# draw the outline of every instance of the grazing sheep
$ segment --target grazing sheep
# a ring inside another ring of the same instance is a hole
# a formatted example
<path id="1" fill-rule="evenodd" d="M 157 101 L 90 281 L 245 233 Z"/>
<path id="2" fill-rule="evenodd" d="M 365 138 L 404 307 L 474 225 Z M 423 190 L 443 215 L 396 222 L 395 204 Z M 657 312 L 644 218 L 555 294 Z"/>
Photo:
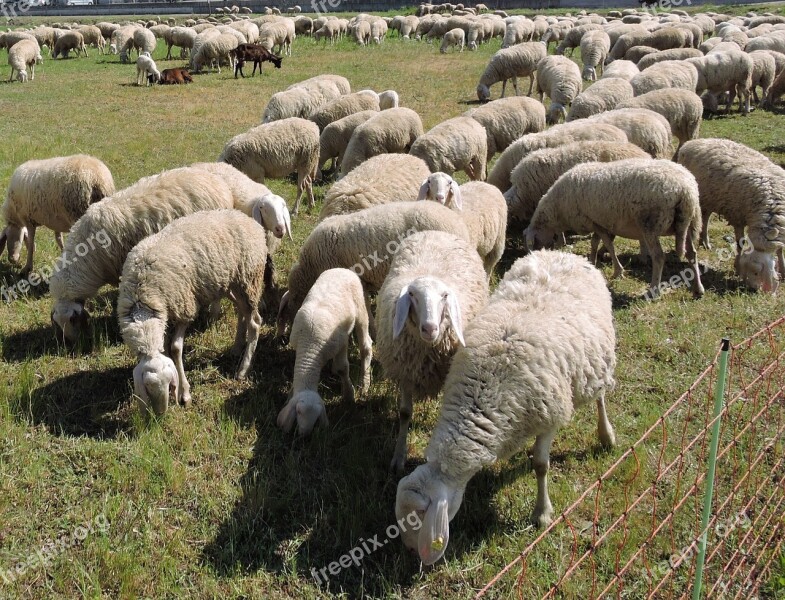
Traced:
<path id="1" fill-rule="evenodd" d="M 319 129 L 322 133 L 327 125 L 352 114 L 364 111 L 379 111 L 379 98 L 366 93 L 359 92 L 341 96 L 320 107 L 309 116 L 310 120 L 316 123 Z"/>
<path id="2" fill-rule="evenodd" d="M 551 148 L 579 141 L 587 140 L 628 142 L 626 134 L 620 128 L 606 124 L 598 124 L 583 119 L 577 121 L 558 125 L 539 133 L 526 135 L 506 149 L 497 160 L 488 178 L 487 182 L 495 186 L 502 192 L 506 192 L 511 186 L 510 175 L 515 166 L 526 156 L 533 151 L 545 148 Z"/>
<path id="3" fill-rule="evenodd" d="M 199 73 L 204 66 L 215 64 L 218 73 L 221 74 L 221 62 L 228 64 L 233 70 L 234 66 L 233 61 L 230 55 L 231 51 L 237 48 L 239 44 L 237 37 L 227 33 L 222 33 L 217 36 L 206 40 L 195 50 L 191 60 L 197 73 Z"/>
<path id="4" fill-rule="evenodd" d="M 703 112 L 703 105 L 700 98 L 694 93 L 688 90 L 677 88 L 666 88 L 655 90 L 620 103 L 616 107 L 617 109 L 630 108 L 644 108 L 661 114 L 669 122 L 672 134 L 679 140 L 679 149 L 687 141 L 698 138 Z"/>
<path id="5" fill-rule="evenodd" d="M 586 24 L 571 28 L 566 31 L 561 41 L 555 49 L 555 55 L 564 55 L 568 49 L 569 51 L 569 55 L 572 56 L 574 49 L 580 47 L 581 41 L 584 35 L 591 31 L 602 30 L 602 25 L 591 23 Z"/>
<path id="6" fill-rule="evenodd" d="M 146 86 L 159 81 L 161 76 L 154 61 L 146 51 L 138 57 L 136 62 L 137 76 L 136 85 L 141 87 L 143 80 Z"/>
<path id="7" fill-rule="evenodd" d="M 353 132 L 341 162 L 340 172 L 343 177 L 366 160 L 376 155 L 388 153 L 407 153 L 412 148 L 415 141 L 423 135 L 422 121 L 416 112 L 409 108 L 401 107 L 382 111 L 355 128 Z"/>
<path id="8" fill-rule="evenodd" d="M 610 39 L 607 33 L 601 30 L 589 31 L 582 37 L 580 42 L 581 58 L 583 65 L 582 78 L 587 81 L 595 81 L 597 78 L 596 70 L 598 67 L 601 69 L 610 48 Z"/>
<path id="9" fill-rule="evenodd" d="M 10 32 L 0 33 L 0 48 L 4 48 L 10 51 L 13 46 L 20 41 L 25 39 L 37 41 L 35 35 L 31 32 L 14 31 Z"/>
<path id="10" fill-rule="evenodd" d="M 285 19 L 279 22 L 267 23 L 260 27 L 258 43 L 272 53 L 276 46 L 278 47 L 277 54 L 291 56 L 292 52 L 291 47 L 296 37 L 295 27 L 293 21 L 289 19 Z"/>
<path id="11" fill-rule="evenodd" d="M 325 195 L 319 221 L 334 215 L 354 212 L 377 205 L 400 201 L 413 201 L 417 198 L 422 181 L 430 172 L 425 162 L 418 158 L 407 154 L 380 154 L 365 161 L 329 189 Z"/>
<path id="12" fill-rule="evenodd" d="M 566 118 L 567 122 L 589 117 L 613 109 L 620 103 L 633 98 L 633 90 L 630 84 L 626 79 L 618 78 L 601 78 L 576 97 L 572 104 Z"/>
<path id="13" fill-rule="evenodd" d="M 67 342 L 75 342 L 90 317 L 83 305 L 105 284 L 117 285 L 127 253 L 142 239 L 159 231 L 175 219 L 197 211 L 233 207 L 232 193 L 224 182 L 214 175 L 197 169 L 180 168 L 145 178 L 101 201 L 90 206 L 71 228 L 65 244 L 59 267 L 50 279 L 50 290 L 53 300 L 52 320 L 58 334 Z"/>
<path id="14" fill-rule="evenodd" d="M 488 150 L 487 149 L 487 135 L 484 127 L 471 117 L 461 116 L 446 120 L 419 137 L 411 147 L 410 154 L 423 159 L 432 172 L 440 171 L 452 175 L 455 171 L 463 170 L 472 180 L 485 180 Z"/>
<path id="15" fill-rule="evenodd" d="M 460 346 L 464 346 L 463 329 L 488 301 L 488 286 L 481 263 L 474 249 L 463 239 L 452 234 L 439 231 L 423 231 L 409 236 L 401 244 L 391 263 L 388 275 L 378 294 L 376 320 L 378 328 L 376 357 L 382 366 L 386 377 L 392 380 L 400 389 L 399 412 L 399 432 L 390 468 L 394 473 L 402 474 L 407 454 L 407 437 L 413 409 L 413 402 L 436 397 L 442 388 L 452 357 Z"/>
<path id="16" fill-rule="evenodd" d="M 458 48 L 460 52 L 463 52 L 465 41 L 465 33 L 463 29 L 459 28 L 454 28 L 445 33 L 442 39 L 442 43 L 439 50 L 442 54 L 446 53 L 449 48 L 454 46 Z"/>
<path id="17" fill-rule="evenodd" d="M 54 28 L 50 27 L 40 26 L 31 31 L 30 33 L 37 41 L 42 51 L 44 47 L 48 48 L 51 55 L 56 39 L 56 32 Z M 0 34 L 0 47 L 3 47 L 2 34 Z"/>
<path id="18" fill-rule="evenodd" d="M 83 35 L 77 31 L 68 31 L 59 37 L 56 41 L 52 57 L 55 59 L 59 56 L 66 59 L 70 50 L 75 50 L 77 58 L 80 53 L 84 53 L 84 57 L 88 57 Z"/>
<path id="19" fill-rule="evenodd" d="M 105 42 L 102 32 L 98 27 L 91 25 L 83 25 L 78 28 L 78 30 L 83 36 L 85 45 L 94 45 L 98 50 L 100 54 L 104 54 Z"/>
<path id="20" fill-rule="evenodd" d="M 534 74 L 537 69 L 538 64 L 547 54 L 544 45 L 538 42 L 525 42 L 496 52 L 491 58 L 477 85 L 477 96 L 480 101 L 488 101 L 490 97 L 490 87 L 501 80 L 502 88 L 501 98 L 505 93 L 507 80 L 511 78 L 516 95 L 518 95 L 517 77 L 530 77 L 530 88 L 526 96 L 530 96 L 534 83 Z"/>
<path id="21" fill-rule="evenodd" d="M 700 57 L 704 55 L 700 50 L 693 48 L 679 48 L 675 49 L 664 50 L 649 54 L 641 58 L 637 63 L 638 68 L 643 71 L 654 64 L 664 61 L 677 60 L 684 60 L 689 58 Z"/>
<path id="22" fill-rule="evenodd" d="M 776 62 L 774 57 L 769 52 L 763 51 L 755 51 L 748 54 L 753 61 L 753 71 L 751 85 L 751 91 L 755 104 L 759 106 L 768 94 L 775 79 L 776 69 Z M 761 87 L 762 92 L 760 98 L 757 93 L 757 86 Z"/>
<path id="23" fill-rule="evenodd" d="M 12 46 L 8 53 L 8 63 L 11 68 L 8 82 L 13 81 L 15 72 L 18 81 L 24 83 L 28 80 L 28 76 L 27 69 L 30 68 L 30 81 L 34 81 L 35 65 L 43 61 L 38 43 L 35 39 L 23 39 Z"/>
<path id="24" fill-rule="evenodd" d="M 193 48 L 195 40 L 197 35 L 196 31 L 191 28 L 185 27 L 173 27 L 164 35 L 164 39 L 167 45 L 167 52 L 165 60 L 172 60 L 172 48 L 177 47 L 181 48 L 180 57 L 184 58 L 186 52 Z"/>
<path id="25" fill-rule="evenodd" d="M 227 162 L 259 183 L 264 183 L 266 177 L 276 178 L 285 177 L 296 170 L 298 178 L 298 193 L 292 214 L 297 215 L 302 197 L 307 193 L 310 206 L 314 206 L 315 202 L 312 189 L 312 183 L 317 174 L 319 151 L 319 129 L 313 122 L 298 118 L 289 118 L 255 127 L 230 139 L 225 146 L 218 160 L 222 162 Z"/>
<path id="26" fill-rule="evenodd" d="M 657 49 L 649 46 L 634 46 L 627 50 L 624 56 L 624 60 L 633 62 L 637 64 L 645 57 L 660 52 Z"/>
<path id="27" fill-rule="evenodd" d="M 117 302 L 118 321 L 124 341 L 140 361 L 134 370 L 134 390 L 144 407 L 159 415 L 166 412 L 169 398 L 186 406 L 191 405 L 191 395 L 183 364 L 183 340 L 188 328 L 198 316 L 199 311 L 227 296 L 233 303 L 239 316 L 233 353 L 244 354 L 235 377 L 242 380 L 247 374 L 256 348 L 261 320 L 258 309 L 263 290 L 263 272 L 267 254 L 264 228 L 237 210 L 201 211 L 179 218 L 155 234 L 141 241 L 129 252 L 123 267 Z M 169 350 L 172 358 L 165 356 L 165 334 L 168 324 L 172 325 L 173 333 Z"/>
<path id="28" fill-rule="evenodd" d="M 575 409 L 593 400 L 598 408 L 598 438 L 605 448 L 615 445 L 615 435 L 605 410 L 605 394 L 614 388 L 615 336 L 611 297 L 601 273 L 584 259 L 568 253 L 540 251 L 516 261 L 486 305 L 464 330 L 465 344 L 454 356 L 445 383 L 440 415 L 424 455 L 428 461 L 398 483 L 395 509 L 397 520 L 413 513 L 419 516 L 420 530 L 411 528 L 401 533 L 404 545 L 418 551 L 421 561 L 430 566 L 442 557 L 450 539 L 449 524 L 459 510 L 468 481 L 485 466 L 507 459 L 522 449 L 527 438 L 535 437 L 532 463 L 537 477 L 537 497 L 531 518 L 536 525 L 548 526 L 554 513 L 548 493 L 547 480 L 551 444 L 558 430 L 571 420 Z"/>
<path id="29" fill-rule="evenodd" d="M 341 376 L 341 392 L 344 401 L 354 401 L 354 392 L 349 374 L 348 343 L 353 331 L 359 348 L 361 368 L 361 393 L 366 394 L 370 386 L 372 350 L 372 342 L 369 332 L 369 316 L 366 308 L 362 283 L 357 275 L 349 269 L 336 268 L 324 271 L 317 279 L 294 318 L 289 343 L 296 352 L 291 395 L 287 403 L 278 414 L 277 423 L 286 432 L 291 431 L 296 422 L 299 435 L 309 435 L 317 423 L 326 426 L 328 421 L 323 401 L 318 392 L 318 388 L 321 372 L 328 362 L 332 362 L 332 372 Z"/>
<path id="30" fill-rule="evenodd" d="M 263 123 L 269 123 L 274 121 L 292 117 L 298 117 L 306 119 L 323 105 L 348 93 L 348 89 L 345 93 L 339 82 L 327 78 L 314 81 L 309 80 L 290 87 L 283 91 L 272 95 L 263 113 Z"/>
<path id="31" fill-rule="evenodd" d="M 523 17 L 520 18 L 512 18 L 507 21 L 501 48 L 507 48 L 520 43 L 532 41 L 534 33 L 534 22 Z"/>
<path id="32" fill-rule="evenodd" d="M 777 76 L 769 90 L 768 94 L 762 99 L 762 107 L 769 109 L 773 109 L 776 103 L 785 92 L 785 70 Z"/>
<path id="33" fill-rule="evenodd" d="M 695 66 L 685 61 L 662 61 L 652 65 L 637 75 L 630 81 L 636 96 L 644 94 L 658 89 L 669 88 L 680 88 L 695 91 L 698 81 L 698 73 Z"/>
<path id="34" fill-rule="evenodd" d="M 643 108 L 622 108 L 591 116 L 589 122 L 610 124 L 624 131 L 629 141 L 637 145 L 654 158 L 668 158 L 672 155 L 671 142 L 671 128 L 667 119 L 657 112 Z"/>
<path id="35" fill-rule="evenodd" d="M 322 170 L 328 160 L 332 159 L 333 163 L 330 173 L 336 172 L 339 168 L 349 142 L 353 133 L 356 128 L 378 114 L 374 109 L 355 113 L 333 122 L 326 126 L 320 135 L 319 167 L 317 173 L 317 180 L 322 179 Z"/>
<path id="36" fill-rule="evenodd" d="M 369 44 L 371 40 L 371 26 L 369 22 L 365 20 L 360 20 L 350 27 L 350 32 L 357 43 L 362 46 L 365 46 Z"/>
<path id="37" fill-rule="evenodd" d="M 567 118 L 567 108 L 582 90 L 581 72 L 576 64 L 571 60 L 563 56 L 549 56 L 542 59 L 537 66 L 537 76 L 536 87 L 541 103 L 545 93 L 551 100 L 546 120 L 548 124 L 556 124 L 563 118 Z"/>
<path id="38" fill-rule="evenodd" d="M 615 252 L 612 238 L 619 236 L 640 240 L 652 260 L 652 277 L 648 294 L 654 298 L 660 294 L 662 273 L 665 261 L 659 236 L 675 235 L 677 256 L 681 259 L 686 254 L 689 265 L 684 278 L 690 281 L 693 296 L 697 298 L 703 294 L 696 249 L 701 230 L 701 213 L 697 182 L 687 169 L 669 160 L 629 159 L 609 163 L 588 162 L 573 167 L 558 179 L 541 199 L 524 234 L 529 248 L 536 241 L 541 244 L 551 242 L 556 234 L 571 231 L 581 234 L 593 233 L 590 261 L 595 262 L 598 244 L 600 240 L 609 252 L 614 266 L 614 278 L 622 277 L 624 270 Z"/>
<path id="39" fill-rule="evenodd" d="M 21 274 L 26 275 L 32 270 L 36 228 L 42 226 L 52 229 L 59 248 L 63 249 L 62 233 L 67 231 L 84 213 L 90 205 L 114 193 L 115 189 L 111 173 L 104 163 L 95 157 L 84 155 L 75 155 L 42 160 L 30 160 L 16 168 L 11 177 L 2 211 L 6 225 L 0 236 L 0 253 L 7 242 L 9 259 L 12 264 L 19 264 L 22 242 L 27 244 L 27 260 Z"/>
<path id="40" fill-rule="evenodd" d="M 510 97 L 492 101 L 481 107 L 467 111 L 464 115 L 471 117 L 480 123 L 486 129 L 488 150 L 487 162 L 497 153 L 503 151 L 516 140 L 527 133 L 536 133 L 545 129 L 546 122 L 545 109 L 542 103 L 527 97 Z"/>
<path id="41" fill-rule="evenodd" d="M 603 73 L 600 79 L 613 78 L 621 78 L 630 81 L 640 72 L 637 66 L 630 61 L 624 60 L 617 60 L 603 68 Z"/>
<path id="42" fill-rule="evenodd" d="M 557 179 L 575 165 L 587 162 L 609 162 L 634 158 L 648 158 L 647 154 L 637 146 L 628 142 L 590 141 L 570 143 L 553 148 L 547 148 L 533 152 L 519 162 L 511 174 L 511 188 L 504 194 L 510 219 L 528 224 L 534 213 L 540 200 Z"/>
<path id="43" fill-rule="evenodd" d="M 156 47 L 156 38 L 152 31 L 144 28 L 138 28 L 133 34 L 133 47 L 136 51 L 138 56 L 145 52 L 149 53 L 151 57 Z"/>
<path id="44" fill-rule="evenodd" d="M 742 144 L 724 139 L 705 138 L 684 143 L 678 154 L 678 161 L 694 175 L 698 183 L 703 221 L 702 245 L 710 247 L 707 228 L 711 213 L 717 213 L 733 227 L 739 252 L 735 265 L 737 273 L 749 287 L 774 293 L 778 285 L 775 263 L 776 253 L 780 276 L 785 275 L 785 261 L 782 256 L 785 243 L 785 178 L 782 169 L 762 154 Z M 744 246 L 745 227 L 752 249 Z"/>
<path id="45" fill-rule="evenodd" d="M 716 112 L 717 108 L 717 95 L 725 92 L 729 93 L 725 109 L 726 115 L 729 111 L 737 92 L 739 96 L 740 111 L 747 115 L 750 111 L 750 95 L 754 65 L 753 60 L 749 55 L 740 51 L 711 53 L 701 58 L 686 59 L 686 62 L 695 66 L 698 73 L 698 79 L 695 90 L 698 94 L 705 89 L 708 93 L 709 109 Z"/>

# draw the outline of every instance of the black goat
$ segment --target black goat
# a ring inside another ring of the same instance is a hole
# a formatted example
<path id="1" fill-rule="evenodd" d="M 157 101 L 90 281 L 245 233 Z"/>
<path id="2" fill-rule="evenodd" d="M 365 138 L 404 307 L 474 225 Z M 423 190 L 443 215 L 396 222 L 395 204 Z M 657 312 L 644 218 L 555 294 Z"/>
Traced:
<path id="1" fill-rule="evenodd" d="M 254 76 L 258 65 L 260 73 L 262 73 L 262 62 L 267 61 L 271 62 L 277 68 L 281 68 L 282 58 L 273 54 L 260 44 L 240 44 L 237 48 L 230 51 L 230 55 L 235 61 L 235 79 L 238 73 L 244 78 L 245 77 L 242 68 L 246 61 L 253 61 L 254 65 L 252 76 Z"/>

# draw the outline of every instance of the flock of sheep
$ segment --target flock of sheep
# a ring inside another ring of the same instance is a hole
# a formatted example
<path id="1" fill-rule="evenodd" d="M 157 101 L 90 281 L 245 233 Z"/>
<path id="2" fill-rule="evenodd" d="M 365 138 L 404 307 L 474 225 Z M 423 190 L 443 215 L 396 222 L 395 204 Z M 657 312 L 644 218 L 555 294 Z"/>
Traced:
<path id="1" fill-rule="evenodd" d="M 0 240 L 14 263 L 27 243 L 26 274 L 32 271 L 36 226 L 53 228 L 64 254 L 51 278 L 52 320 L 59 338 L 73 343 L 90 318 L 85 307 L 103 285 L 119 285 L 117 313 L 124 342 L 139 361 L 133 372 L 135 394 L 146 408 L 164 414 L 170 401 L 188 405 L 192 399 L 183 363 L 183 337 L 201 309 L 215 311 L 221 298 L 229 297 L 239 315 L 233 352 L 239 356 L 238 379 L 248 374 L 262 324 L 259 307 L 263 294 L 276 286 L 272 255 L 292 229 L 287 202 L 264 186 L 264 180 L 298 174 L 294 216 L 304 196 L 314 206 L 313 182 L 337 174 L 340 178 L 327 190 L 318 222 L 300 248 L 278 308 L 277 327 L 296 351 L 292 393 L 277 417 L 280 427 L 306 434 L 329 421 L 318 388 L 322 370 L 329 362 L 342 381 L 342 396 L 353 399 L 348 353 L 349 337 L 356 336 L 361 366 L 361 392 L 369 390 L 372 355 L 400 391 L 400 430 L 390 468 L 402 475 L 407 457 L 407 434 L 414 402 L 443 394 L 441 413 L 426 452 L 427 462 L 399 482 L 396 517 L 418 512 L 423 526 L 402 536 L 427 565 L 442 557 L 467 483 L 482 467 L 514 454 L 533 436 L 538 491 L 533 520 L 546 525 L 554 512 L 546 489 L 550 446 L 555 434 L 584 402 L 597 402 L 599 442 L 610 447 L 616 438 L 605 411 L 604 394 L 614 386 L 615 339 L 610 292 L 595 263 L 602 243 L 619 277 L 624 271 L 613 246 L 615 236 L 640 240 L 642 256 L 651 260 L 650 295 L 659 295 L 665 261 L 660 237 L 675 236 L 677 257 L 689 261 L 684 273 L 696 298 L 704 294 L 697 257 L 699 243 L 709 248 L 707 224 L 715 212 L 736 229 L 736 273 L 750 288 L 774 292 L 785 269 L 785 172 L 761 153 L 727 139 L 696 139 L 705 104 L 712 111 L 721 98 L 729 109 L 737 94 L 744 113 L 758 85 L 761 104 L 773 104 L 783 86 L 785 17 L 751 16 L 615 13 L 569 17 L 508 18 L 461 6 L 442 17 L 441 6 L 422 5 L 415 17 L 391 18 L 389 26 L 416 37 L 442 36 L 461 28 L 470 49 L 498 34 L 505 42 L 479 77 L 477 96 L 487 102 L 494 85 L 512 80 L 516 95 L 491 101 L 425 131 L 418 113 L 401 105 L 396 91 L 352 90 L 347 78 L 322 74 L 272 95 L 261 124 L 228 140 L 218 160 L 165 171 L 116 192 L 110 172 L 98 159 L 80 155 L 25 163 L 14 172 L 3 209 L 6 225 Z M 569 233 L 592 234 L 590 260 L 565 252 L 539 249 L 516 261 L 491 294 L 488 282 L 504 252 L 507 232 L 522 231 L 528 246 L 552 246 Z M 107 35 L 118 52 L 130 52 L 140 31 L 155 33 L 156 25 Z M 193 23 L 193 44 L 170 43 L 200 55 L 198 41 L 213 25 Z M 529 77 L 541 100 L 518 95 L 517 77 Z M 583 69 L 562 53 L 580 47 Z M 459 186 L 452 176 L 463 170 L 472 181 Z M 112 243 L 90 243 L 99 232 Z M 595 82 L 583 92 L 582 78 Z"/>

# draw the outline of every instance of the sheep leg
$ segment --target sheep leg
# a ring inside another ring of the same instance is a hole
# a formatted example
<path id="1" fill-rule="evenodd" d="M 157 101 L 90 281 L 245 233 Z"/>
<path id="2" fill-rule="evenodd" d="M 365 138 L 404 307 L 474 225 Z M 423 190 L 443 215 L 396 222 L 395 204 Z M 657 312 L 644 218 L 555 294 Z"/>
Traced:
<path id="1" fill-rule="evenodd" d="M 605 448 L 612 448 L 615 444 L 615 434 L 612 426 L 608 418 L 605 405 L 605 394 L 604 389 L 599 395 L 596 401 L 598 412 L 598 437 L 601 445 Z"/>
<path id="2" fill-rule="evenodd" d="M 245 353 L 236 374 L 236 379 L 244 379 L 251 365 L 257 344 L 262 321 L 255 303 L 251 302 L 244 290 L 240 290 L 234 295 L 238 298 L 236 304 L 238 315 L 242 314 L 245 322 L 245 338 L 246 344 Z"/>
<path id="3" fill-rule="evenodd" d="M 413 410 L 412 399 L 411 393 L 401 388 L 401 394 L 399 404 L 399 431 L 393 458 L 390 465 L 390 470 L 399 476 L 403 474 L 408 448 L 407 440 L 409 427 Z"/>
<path id="4" fill-rule="evenodd" d="M 744 252 L 745 246 L 748 242 L 745 237 L 744 226 L 734 226 L 734 233 L 736 241 L 736 255 L 734 261 L 734 269 L 738 276 L 739 274 L 739 261 L 740 255 Z"/>
<path id="5" fill-rule="evenodd" d="M 781 246 L 777 251 L 777 256 L 778 268 L 779 274 L 781 279 L 785 277 L 785 253 Z"/>
<path id="6" fill-rule="evenodd" d="M 553 509 L 548 492 L 548 487 L 547 476 L 549 468 L 549 457 L 551 445 L 556 433 L 555 429 L 536 436 L 533 448 L 532 464 L 537 478 L 537 496 L 532 516 L 532 521 L 535 526 L 546 527 L 552 522 Z"/>
<path id="7" fill-rule="evenodd" d="M 515 76 L 512 77 L 512 82 L 516 97 L 518 94 L 519 96 L 519 92 L 517 82 L 517 77 Z"/>
<path id="8" fill-rule="evenodd" d="M 596 265 L 598 248 L 599 248 L 600 238 L 596 233 L 593 233 L 590 244 L 590 251 L 589 260 L 592 265 Z"/>
<path id="9" fill-rule="evenodd" d="M 650 286 L 651 297 L 656 299 L 659 295 L 662 273 L 664 266 L 664 254 L 658 236 L 651 234 L 645 234 L 643 241 L 646 245 L 648 249 L 652 264 L 652 274 Z"/>
<path id="10" fill-rule="evenodd" d="M 687 259 L 693 271 L 693 279 L 691 283 L 691 290 L 694 298 L 698 298 L 702 297 L 705 291 L 700 278 L 700 266 L 698 262 L 697 253 L 692 238 L 691 231 L 688 231 L 685 251 Z"/>
<path id="11" fill-rule="evenodd" d="M 192 399 L 190 393 L 190 386 L 186 378 L 183 363 L 183 352 L 184 336 L 189 323 L 178 323 L 175 328 L 172 341 L 170 346 L 171 358 L 175 364 L 178 375 L 180 394 L 179 402 L 183 405 L 187 407 L 191 405 Z"/>
<path id="12" fill-rule="evenodd" d="M 64 247 L 63 240 L 63 233 L 61 232 L 55 232 L 55 240 L 60 250 L 63 251 Z"/>
<path id="13" fill-rule="evenodd" d="M 370 371 L 372 355 L 372 340 L 369 331 L 369 313 L 359 315 L 355 325 L 355 337 L 360 350 L 361 372 L 361 392 L 363 395 L 367 394 L 370 386 L 371 373 Z"/>
<path id="14" fill-rule="evenodd" d="M 371 305 L 370 293 L 367 288 L 367 287 L 363 282 L 364 294 L 364 299 L 367 313 L 368 317 L 368 331 L 371 338 L 375 339 L 377 335 L 377 332 L 375 320 Z"/>
<path id="15" fill-rule="evenodd" d="M 343 341 L 332 361 L 332 373 L 341 377 L 341 388 L 342 400 L 345 402 L 354 402 L 354 392 L 349 373 L 348 346 L 348 335 Z"/>
<path id="16" fill-rule="evenodd" d="M 507 79 L 504 79 L 502 83 L 502 89 L 501 96 L 499 97 L 503 98 L 505 94 L 506 89 Z"/>
<path id="17" fill-rule="evenodd" d="M 25 267 L 21 270 L 21 274 L 24 278 L 31 272 L 33 265 L 33 257 L 35 249 L 35 241 L 34 243 L 36 227 L 31 225 L 28 229 L 28 234 L 26 239 L 27 257 Z"/>
<path id="18" fill-rule="evenodd" d="M 700 236 L 700 243 L 703 248 L 710 250 L 711 246 L 708 234 L 708 226 L 710 218 L 712 213 L 709 211 L 702 211 L 702 230 Z"/>
<path id="19" fill-rule="evenodd" d="M 612 236 L 606 232 L 598 229 L 596 232 L 599 236 L 604 246 L 609 251 L 614 269 L 613 278 L 624 278 L 624 270 L 616 254 Z"/>

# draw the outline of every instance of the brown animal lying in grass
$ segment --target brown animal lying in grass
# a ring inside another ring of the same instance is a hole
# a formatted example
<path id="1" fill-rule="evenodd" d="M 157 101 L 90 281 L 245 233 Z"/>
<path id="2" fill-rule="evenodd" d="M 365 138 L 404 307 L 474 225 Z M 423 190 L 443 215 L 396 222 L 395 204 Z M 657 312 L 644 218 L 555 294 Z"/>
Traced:
<path id="1" fill-rule="evenodd" d="M 235 61 L 235 79 L 238 73 L 244 78 L 245 77 L 242 68 L 246 61 L 253 61 L 254 65 L 252 76 L 254 76 L 258 64 L 260 75 L 262 72 L 262 62 L 267 61 L 273 63 L 276 68 L 281 68 L 282 58 L 273 54 L 260 44 L 240 44 L 237 48 L 230 51 L 230 55 Z"/>
<path id="2" fill-rule="evenodd" d="M 193 81 L 192 77 L 186 68 L 171 68 L 161 71 L 159 83 L 163 85 L 182 84 L 192 83 Z"/>

